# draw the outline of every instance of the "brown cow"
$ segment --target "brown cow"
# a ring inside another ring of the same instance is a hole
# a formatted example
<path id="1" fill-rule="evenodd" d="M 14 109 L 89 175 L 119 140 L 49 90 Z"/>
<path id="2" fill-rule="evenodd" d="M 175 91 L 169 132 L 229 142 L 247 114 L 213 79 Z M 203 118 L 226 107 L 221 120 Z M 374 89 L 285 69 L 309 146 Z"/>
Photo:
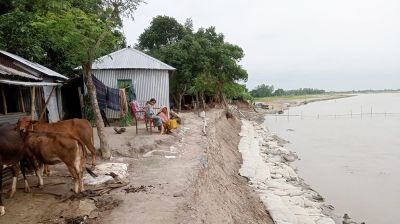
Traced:
<path id="1" fill-rule="evenodd" d="M 74 179 L 75 186 L 74 190 L 76 194 L 84 190 L 83 183 L 83 169 L 86 158 L 86 152 L 83 142 L 71 135 L 67 133 L 45 132 L 27 131 L 25 126 L 18 127 L 23 131 L 24 147 L 29 158 L 35 158 L 39 164 L 55 164 L 61 161 L 65 163 L 71 175 Z M 43 179 L 41 174 L 40 169 L 35 168 L 36 175 L 38 176 L 39 186 L 43 187 Z"/>
<path id="2" fill-rule="evenodd" d="M 96 166 L 96 150 L 94 146 L 93 139 L 93 130 L 90 124 L 87 120 L 83 119 L 73 119 L 61 121 L 54 123 L 42 123 L 31 121 L 30 117 L 26 117 L 21 117 L 18 121 L 17 126 L 24 127 L 28 127 L 29 130 L 37 131 L 42 132 L 61 132 L 66 133 L 77 139 L 81 141 L 91 153 L 92 157 L 92 169 Z"/>
<path id="3" fill-rule="evenodd" d="M 15 130 L 15 125 L 7 124 L 0 124 L 0 216 L 5 215 L 5 210 L 4 205 L 2 202 L 2 183 L 3 165 L 11 165 L 13 173 L 13 181 L 12 181 L 10 197 L 12 197 L 16 191 L 17 175 L 18 173 L 17 164 L 21 162 L 21 168 L 25 166 L 25 161 L 24 159 L 26 155 L 25 151 L 23 147 L 23 141 L 21 136 L 19 132 Z M 25 183 L 25 193 L 30 191 L 28 183 L 26 179 L 24 169 L 21 169 L 24 177 Z"/>

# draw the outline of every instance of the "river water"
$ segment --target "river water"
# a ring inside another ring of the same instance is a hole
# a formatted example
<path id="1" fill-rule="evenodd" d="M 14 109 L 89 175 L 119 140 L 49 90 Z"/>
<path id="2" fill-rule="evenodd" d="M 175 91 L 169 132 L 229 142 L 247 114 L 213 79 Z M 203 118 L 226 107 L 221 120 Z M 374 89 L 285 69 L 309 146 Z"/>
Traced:
<path id="1" fill-rule="evenodd" d="M 400 93 L 383 93 L 381 94 L 363 94 L 348 98 L 316 102 L 298 107 L 292 107 L 281 116 L 271 115 L 266 116 L 265 124 L 268 129 L 290 142 L 286 147 L 299 155 L 300 159 L 292 165 L 298 169 L 299 176 L 315 190 L 323 196 L 328 204 L 335 206 L 335 213 L 341 216 L 346 212 L 356 221 L 364 221 L 368 224 L 400 224 Z"/>

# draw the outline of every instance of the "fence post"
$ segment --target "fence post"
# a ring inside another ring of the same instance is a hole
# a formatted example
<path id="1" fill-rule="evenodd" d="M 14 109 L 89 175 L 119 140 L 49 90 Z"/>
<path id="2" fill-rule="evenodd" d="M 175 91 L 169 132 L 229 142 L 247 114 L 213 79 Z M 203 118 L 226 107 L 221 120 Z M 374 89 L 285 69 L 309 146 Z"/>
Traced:
<path id="1" fill-rule="evenodd" d="M 360 116 L 362 120 L 362 105 L 361 107 L 361 111 Z"/>
<path id="2" fill-rule="evenodd" d="M 371 110 L 370 115 L 372 119 L 372 110 L 373 112 L 372 107 L 371 105 Z"/>

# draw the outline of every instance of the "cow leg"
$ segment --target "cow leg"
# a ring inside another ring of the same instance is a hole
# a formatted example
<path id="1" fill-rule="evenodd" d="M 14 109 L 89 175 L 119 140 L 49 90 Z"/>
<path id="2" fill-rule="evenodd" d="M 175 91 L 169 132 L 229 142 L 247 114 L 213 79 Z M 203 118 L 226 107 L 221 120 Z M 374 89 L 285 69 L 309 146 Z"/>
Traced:
<path id="1" fill-rule="evenodd" d="M 4 205 L 2 201 L 2 190 L 3 190 L 2 186 L 3 168 L 3 164 L 0 160 L 0 216 L 3 216 L 5 213 L 5 209 Z"/>
<path id="2" fill-rule="evenodd" d="M 43 183 L 43 179 L 42 175 L 43 165 L 39 165 L 41 166 L 37 169 L 35 169 L 35 172 L 37 176 L 38 180 L 38 184 L 37 186 L 42 189 L 44 184 Z"/>
<path id="3" fill-rule="evenodd" d="M 27 165 L 27 161 L 23 160 L 25 161 L 20 161 L 20 165 L 22 174 L 24 179 L 24 183 L 25 185 L 24 190 L 27 194 L 28 193 L 30 192 L 30 188 L 26 177 L 26 171 L 25 169 Z"/>
<path id="4" fill-rule="evenodd" d="M 74 191 L 75 193 L 79 193 L 79 175 L 77 171 L 76 170 L 75 166 L 74 165 L 76 164 L 68 165 L 67 166 L 69 171 L 74 180 Z"/>
<path id="5" fill-rule="evenodd" d="M 90 142 L 85 142 L 85 150 L 88 149 L 86 150 L 90 151 L 92 158 L 92 163 L 91 170 L 95 170 L 94 169 L 96 165 L 96 150 L 92 143 Z"/>
<path id="6" fill-rule="evenodd" d="M 43 176 L 49 176 L 50 174 L 49 165 L 46 164 L 44 165 Z"/>
<path id="7" fill-rule="evenodd" d="M 17 182 L 17 177 L 18 171 L 16 165 L 12 165 L 11 167 L 12 171 L 12 176 L 13 174 L 11 189 L 9 197 L 12 198 L 16 192 Z"/>
<path id="8" fill-rule="evenodd" d="M 80 188 L 80 192 L 83 192 L 84 191 L 83 178 L 83 173 L 86 160 L 85 153 L 86 152 L 82 151 L 86 149 L 83 147 L 82 148 L 81 152 L 79 171 L 79 180 Z"/>

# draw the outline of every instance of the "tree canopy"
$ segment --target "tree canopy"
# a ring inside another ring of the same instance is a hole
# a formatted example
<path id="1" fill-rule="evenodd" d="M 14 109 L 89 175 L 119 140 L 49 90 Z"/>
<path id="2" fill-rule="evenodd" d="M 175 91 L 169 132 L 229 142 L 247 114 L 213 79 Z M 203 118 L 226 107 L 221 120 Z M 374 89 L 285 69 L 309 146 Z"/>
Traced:
<path id="1" fill-rule="evenodd" d="M 2 3 L 5 7 L 0 12 L 0 48 L 44 65 L 59 72 L 67 75 L 72 73 L 72 69 L 82 64 L 87 58 L 88 54 L 87 49 L 93 49 L 100 36 L 102 36 L 102 44 L 97 47 L 96 51 L 91 60 L 98 56 L 107 54 L 125 46 L 125 39 L 120 29 L 122 25 L 121 17 L 127 14 L 130 10 L 134 10 L 140 1 L 104 0 L 65 0 L 61 1 L 55 0 L 8 0 Z M 118 9 L 120 13 L 113 11 L 113 7 L 124 7 Z M 110 17 L 115 17 L 110 21 Z"/>

